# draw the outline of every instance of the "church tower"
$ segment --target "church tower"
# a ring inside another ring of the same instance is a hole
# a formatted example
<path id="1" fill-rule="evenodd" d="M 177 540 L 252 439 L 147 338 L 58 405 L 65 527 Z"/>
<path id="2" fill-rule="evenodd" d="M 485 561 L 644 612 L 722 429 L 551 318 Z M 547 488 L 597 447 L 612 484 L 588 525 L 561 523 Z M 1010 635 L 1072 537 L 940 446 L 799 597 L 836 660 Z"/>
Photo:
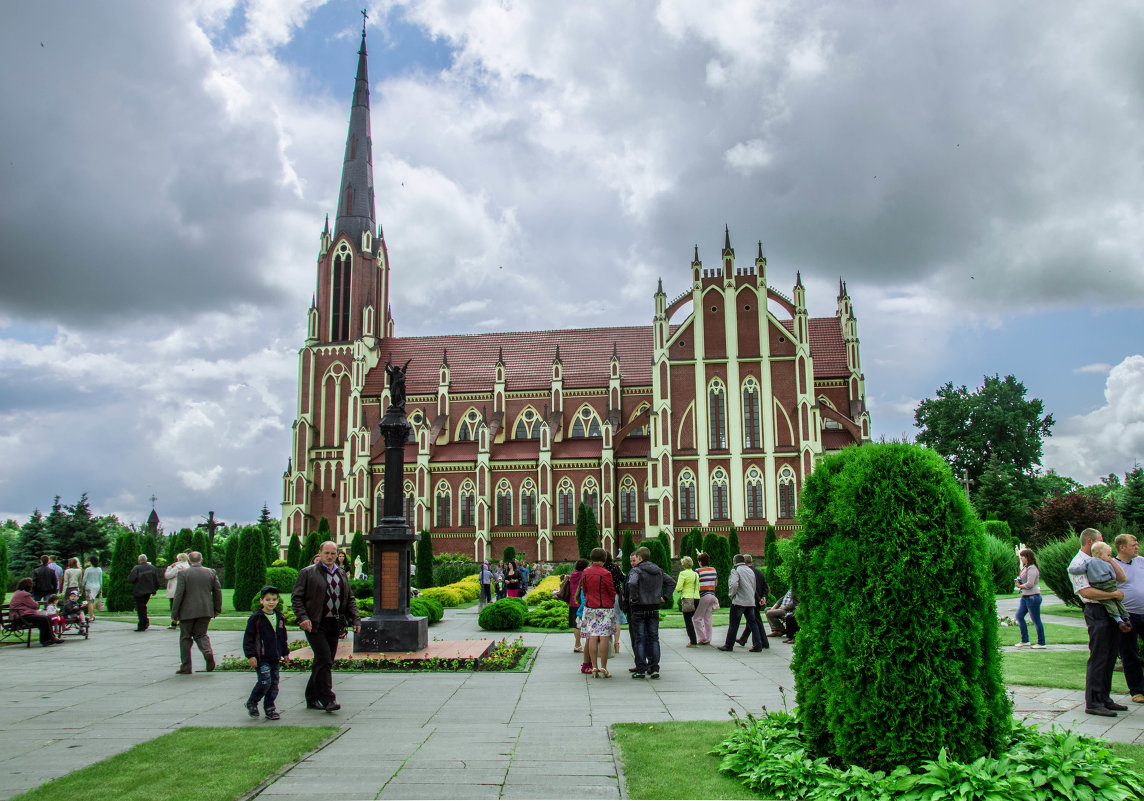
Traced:
<path id="1" fill-rule="evenodd" d="M 367 416 L 375 425 L 378 417 L 376 401 L 367 409 L 361 392 L 367 373 L 378 364 L 380 339 L 392 334 L 388 290 L 389 263 L 381 228 L 376 222 L 365 24 L 363 26 L 334 224 L 331 230 L 328 216 L 320 235 L 315 293 L 307 319 L 307 337 L 299 357 L 298 413 L 293 426 L 291 455 L 283 479 L 282 529 L 284 549 L 293 535 L 303 537 L 317 529 L 323 516 L 330 522 L 332 538 L 340 544 L 348 542 L 356 530 L 366 530 L 373 525 L 369 456 L 370 446 Z"/>

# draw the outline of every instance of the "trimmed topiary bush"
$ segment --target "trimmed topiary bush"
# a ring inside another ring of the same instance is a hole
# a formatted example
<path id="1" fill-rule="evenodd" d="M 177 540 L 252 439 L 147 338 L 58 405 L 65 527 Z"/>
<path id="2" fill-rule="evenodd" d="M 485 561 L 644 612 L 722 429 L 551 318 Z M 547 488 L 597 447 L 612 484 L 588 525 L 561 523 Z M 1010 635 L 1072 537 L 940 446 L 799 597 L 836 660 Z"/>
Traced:
<path id="1" fill-rule="evenodd" d="M 689 556 L 694 560 L 697 553 L 702 550 L 703 535 L 701 529 L 697 527 L 693 527 L 683 538 L 680 545 L 680 556 Z"/>
<path id="2" fill-rule="evenodd" d="M 478 622 L 481 628 L 490 631 L 505 631 L 518 629 L 523 625 L 527 608 L 519 598 L 506 598 L 488 605 L 480 612 Z"/>
<path id="3" fill-rule="evenodd" d="M 503 551 L 502 556 L 502 562 L 508 562 L 516 560 L 516 550 L 514 546 L 506 546 Z"/>
<path id="4" fill-rule="evenodd" d="M 426 613 L 417 612 L 430 618 L 430 623 L 441 621 L 444 615 L 445 608 L 437 599 L 421 597 L 412 599 L 414 601 L 418 601 L 418 608 L 422 608 L 430 610 Z"/>
<path id="5" fill-rule="evenodd" d="M 776 530 L 773 525 L 768 525 L 764 542 L 764 557 L 765 561 L 764 574 L 768 584 L 769 598 L 772 603 L 776 602 L 784 596 L 788 589 L 786 582 L 779 579 L 777 570 L 781 563 L 781 556 L 778 550 L 777 543 L 778 543 Z"/>
<path id="6" fill-rule="evenodd" d="M 987 533 L 984 538 L 990 563 L 991 584 L 995 593 L 1013 594 L 1014 590 L 1014 580 L 1020 572 L 1020 561 L 1009 539 L 1001 539 Z"/>
<path id="7" fill-rule="evenodd" d="M 729 550 L 732 556 L 742 553 L 738 535 L 737 528 L 733 525 L 729 529 L 728 538 L 727 536 Z"/>
<path id="8" fill-rule="evenodd" d="M 131 570 L 136 565 L 139 552 L 137 535 L 130 531 L 122 531 L 117 538 L 104 590 L 105 600 L 108 611 L 115 612 L 131 611 L 135 609 L 131 585 L 126 581 Z"/>
<path id="9" fill-rule="evenodd" d="M 421 530 L 420 538 L 416 545 L 415 585 L 420 589 L 425 589 L 434 586 L 434 574 L 433 549 L 431 536 L 428 530 Z"/>
<path id="10" fill-rule="evenodd" d="M 729 608 L 728 580 L 732 564 L 732 557 L 726 538 L 714 533 L 708 533 L 704 539 L 703 550 L 709 555 L 711 560 L 710 565 L 717 571 L 717 583 L 715 592 L 720 605 L 724 608 Z"/>
<path id="11" fill-rule="evenodd" d="M 549 596 L 546 600 L 542 600 L 535 606 L 528 609 L 525 618 L 525 625 L 548 629 L 570 629 L 567 624 L 569 604 Z"/>
<path id="12" fill-rule="evenodd" d="M 636 547 L 633 534 L 630 530 L 624 530 L 621 542 L 621 555 L 622 561 L 621 568 L 626 571 L 630 565 L 630 556 L 635 551 Z"/>
<path id="13" fill-rule="evenodd" d="M 658 531 L 656 539 L 660 542 L 663 547 L 665 556 L 668 563 L 668 567 L 664 568 L 666 572 L 670 572 L 670 562 L 672 555 L 672 536 L 670 532 L 662 528 Z"/>
<path id="14" fill-rule="evenodd" d="M 1012 533 L 1010 525 L 1008 522 L 1000 520 L 987 520 L 982 523 L 986 534 L 994 536 L 1009 544 L 1014 548 L 1019 545 L 1017 538 Z"/>
<path id="15" fill-rule="evenodd" d="M 453 561 L 451 562 L 436 563 L 434 570 L 433 585 L 438 586 L 445 586 L 461 580 L 469 576 L 479 574 L 480 565 L 470 561 Z"/>
<path id="16" fill-rule="evenodd" d="M 1010 738 L 1011 708 L 1002 683 L 996 614 L 983 533 L 964 493 L 941 457 L 929 449 L 905 444 L 869 444 L 823 459 L 803 486 L 791 578 L 800 603 L 797 614 L 800 625 L 792 664 L 804 737 L 812 755 L 872 770 L 891 770 L 900 764 L 916 768 L 945 749 L 950 757 L 964 762 L 1002 753 Z"/>
<path id="17" fill-rule="evenodd" d="M 304 566 L 301 562 L 301 542 L 299 538 L 296 534 L 292 534 L 288 545 L 286 559 L 287 565 L 299 570 Z"/>
<path id="18" fill-rule="evenodd" d="M 449 587 L 432 587 L 420 590 L 420 597 L 437 599 L 445 608 L 452 608 L 458 606 L 465 601 L 461 591 L 451 586 Z"/>
<path id="19" fill-rule="evenodd" d="M 203 558 L 203 564 L 208 566 L 212 564 L 212 545 L 204 529 L 197 529 L 192 533 L 191 549 L 202 554 Z"/>
<path id="20" fill-rule="evenodd" d="M 232 596 L 232 604 L 236 610 L 250 610 L 249 599 L 257 595 L 266 582 L 265 542 L 261 529 L 252 526 L 244 527 L 239 535 L 239 542 L 236 556 L 234 590 Z"/>
<path id="21" fill-rule="evenodd" d="M 291 594 L 299 571 L 288 566 L 273 566 L 265 570 L 265 576 L 264 585 L 272 585 L 278 588 L 279 594 L 284 596 L 288 599 Z"/>
<path id="22" fill-rule="evenodd" d="M 306 537 L 302 545 L 299 562 L 296 566 L 299 570 L 313 563 L 314 558 L 319 554 L 322 543 L 330 539 L 329 524 L 326 518 L 322 516 L 319 530 L 310 532 Z"/>
<path id="23" fill-rule="evenodd" d="M 1041 580 L 1062 602 L 1077 608 L 1083 608 L 1083 603 L 1073 590 L 1067 571 L 1067 566 L 1080 550 L 1080 537 L 1074 534 L 1068 539 L 1050 543 L 1037 550 L 1036 554 Z"/>

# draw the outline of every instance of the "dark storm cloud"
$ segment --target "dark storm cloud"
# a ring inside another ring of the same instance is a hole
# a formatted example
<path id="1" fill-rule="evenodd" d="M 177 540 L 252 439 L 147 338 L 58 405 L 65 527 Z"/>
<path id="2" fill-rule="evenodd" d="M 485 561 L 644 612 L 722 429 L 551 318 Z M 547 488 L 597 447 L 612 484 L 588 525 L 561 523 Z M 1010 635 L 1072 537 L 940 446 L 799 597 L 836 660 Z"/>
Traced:
<path id="1" fill-rule="evenodd" d="M 6 9 L 0 40 L 7 64 L 19 64 L 18 73 L 7 68 L 0 93 L 6 121 L 0 176 L 0 239 L 5 243 L 2 267 L 5 285 L 0 308 L 12 315 L 84 326 L 129 315 L 182 315 L 224 304 L 276 302 L 278 294 L 260 279 L 258 240 L 274 236 L 276 220 L 272 210 L 283 198 L 277 141 L 266 120 L 230 119 L 219 92 L 208 92 L 209 54 L 191 35 L 173 5 L 155 3 L 67 5 L 66 14 L 48 4 L 17 4 Z M 114 39 L 99 33 L 115 29 Z"/>

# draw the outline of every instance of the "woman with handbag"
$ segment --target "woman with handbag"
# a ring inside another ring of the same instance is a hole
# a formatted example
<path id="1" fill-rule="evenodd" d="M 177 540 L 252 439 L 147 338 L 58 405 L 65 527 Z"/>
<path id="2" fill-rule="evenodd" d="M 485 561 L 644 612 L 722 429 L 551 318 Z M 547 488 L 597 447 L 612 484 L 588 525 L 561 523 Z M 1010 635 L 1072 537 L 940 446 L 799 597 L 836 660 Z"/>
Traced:
<path id="1" fill-rule="evenodd" d="M 715 593 L 717 582 L 717 572 L 710 564 L 710 556 L 705 553 L 699 553 L 697 557 L 700 566 L 696 571 L 698 579 L 699 598 L 692 621 L 696 632 L 698 645 L 710 645 L 713 632 L 712 618 L 714 610 L 718 608 L 718 600 Z"/>
<path id="2" fill-rule="evenodd" d="M 82 580 L 85 594 L 87 599 L 87 618 L 89 622 L 95 620 L 94 612 L 97 610 L 101 612 L 104 611 L 102 596 L 103 572 L 100 566 L 99 557 L 92 555 L 89 560 L 90 566 L 84 571 Z"/>
<path id="3" fill-rule="evenodd" d="M 593 564 L 582 573 L 581 584 L 583 588 L 584 602 L 581 624 L 582 637 L 586 638 L 585 648 L 593 677 L 611 678 L 611 674 L 607 669 L 608 651 L 615 629 L 615 619 L 614 604 L 616 592 L 612 574 L 604 565 L 607 555 L 603 548 L 594 548 L 590 555 Z"/>
<path id="4" fill-rule="evenodd" d="M 692 648 L 697 646 L 696 628 L 693 624 L 693 620 L 700 598 L 699 580 L 697 572 L 692 569 L 694 561 L 688 556 L 683 556 L 680 561 L 681 570 L 677 579 L 677 590 L 681 594 L 680 606 L 689 640 L 687 647 Z"/>

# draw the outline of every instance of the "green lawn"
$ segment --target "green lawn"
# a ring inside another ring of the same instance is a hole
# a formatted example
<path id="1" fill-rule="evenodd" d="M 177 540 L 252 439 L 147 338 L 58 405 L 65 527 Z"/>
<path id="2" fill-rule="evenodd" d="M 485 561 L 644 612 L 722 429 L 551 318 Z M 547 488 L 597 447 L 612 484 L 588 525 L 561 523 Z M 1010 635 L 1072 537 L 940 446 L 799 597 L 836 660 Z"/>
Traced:
<path id="1" fill-rule="evenodd" d="M 733 724 L 728 721 L 686 721 L 649 724 L 624 723 L 612 725 L 613 736 L 619 748 L 628 797 L 634 799 L 758 799 L 764 797 L 747 788 L 737 780 L 718 772 L 719 758 L 707 753 L 730 732 Z M 1132 761 L 1136 772 L 1144 776 L 1144 746 L 1111 743 L 1110 747 L 1117 756 Z"/>
<path id="2" fill-rule="evenodd" d="M 233 801 L 264 781 L 284 766 L 297 761 L 337 731 L 335 727 L 286 727 L 267 723 L 264 727 L 208 728 L 184 728 L 136 746 L 123 753 L 49 782 L 16 797 L 16 801 L 147 801 L 158 797 L 171 801 Z M 180 775 L 189 780 L 172 782 L 172 777 Z M 186 765 L 201 767 L 188 774 Z"/>
<path id="3" fill-rule="evenodd" d="M 1075 607 L 1063 604 L 1050 604 L 1042 607 L 1041 611 L 1042 615 L 1051 615 L 1075 618 L 1083 620 L 1084 616 L 1083 610 Z"/>
<path id="4" fill-rule="evenodd" d="M 1044 623 L 1046 642 L 1050 644 L 1088 644 L 1087 628 L 1060 624 Z M 1002 626 L 999 630 L 999 641 L 1001 645 L 1011 646 L 1020 641 L 1020 630 L 1018 626 Z M 1036 642 L 1036 629 L 1029 620 L 1027 623 L 1030 642 Z"/>
<path id="5" fill-rule="evenodd" d="M 1085 669 L 1088 656 L 1088 651 L 1023 651 L 1017 652 L 1006 652 L 1002 654 L 1004 682 L 1008 684 L 1083 690 L 1085 683 Z M 1126 694 L 1128 690 L 1122 673 L 1113 673 L 1112 688 L 1113 693 Z"/>

